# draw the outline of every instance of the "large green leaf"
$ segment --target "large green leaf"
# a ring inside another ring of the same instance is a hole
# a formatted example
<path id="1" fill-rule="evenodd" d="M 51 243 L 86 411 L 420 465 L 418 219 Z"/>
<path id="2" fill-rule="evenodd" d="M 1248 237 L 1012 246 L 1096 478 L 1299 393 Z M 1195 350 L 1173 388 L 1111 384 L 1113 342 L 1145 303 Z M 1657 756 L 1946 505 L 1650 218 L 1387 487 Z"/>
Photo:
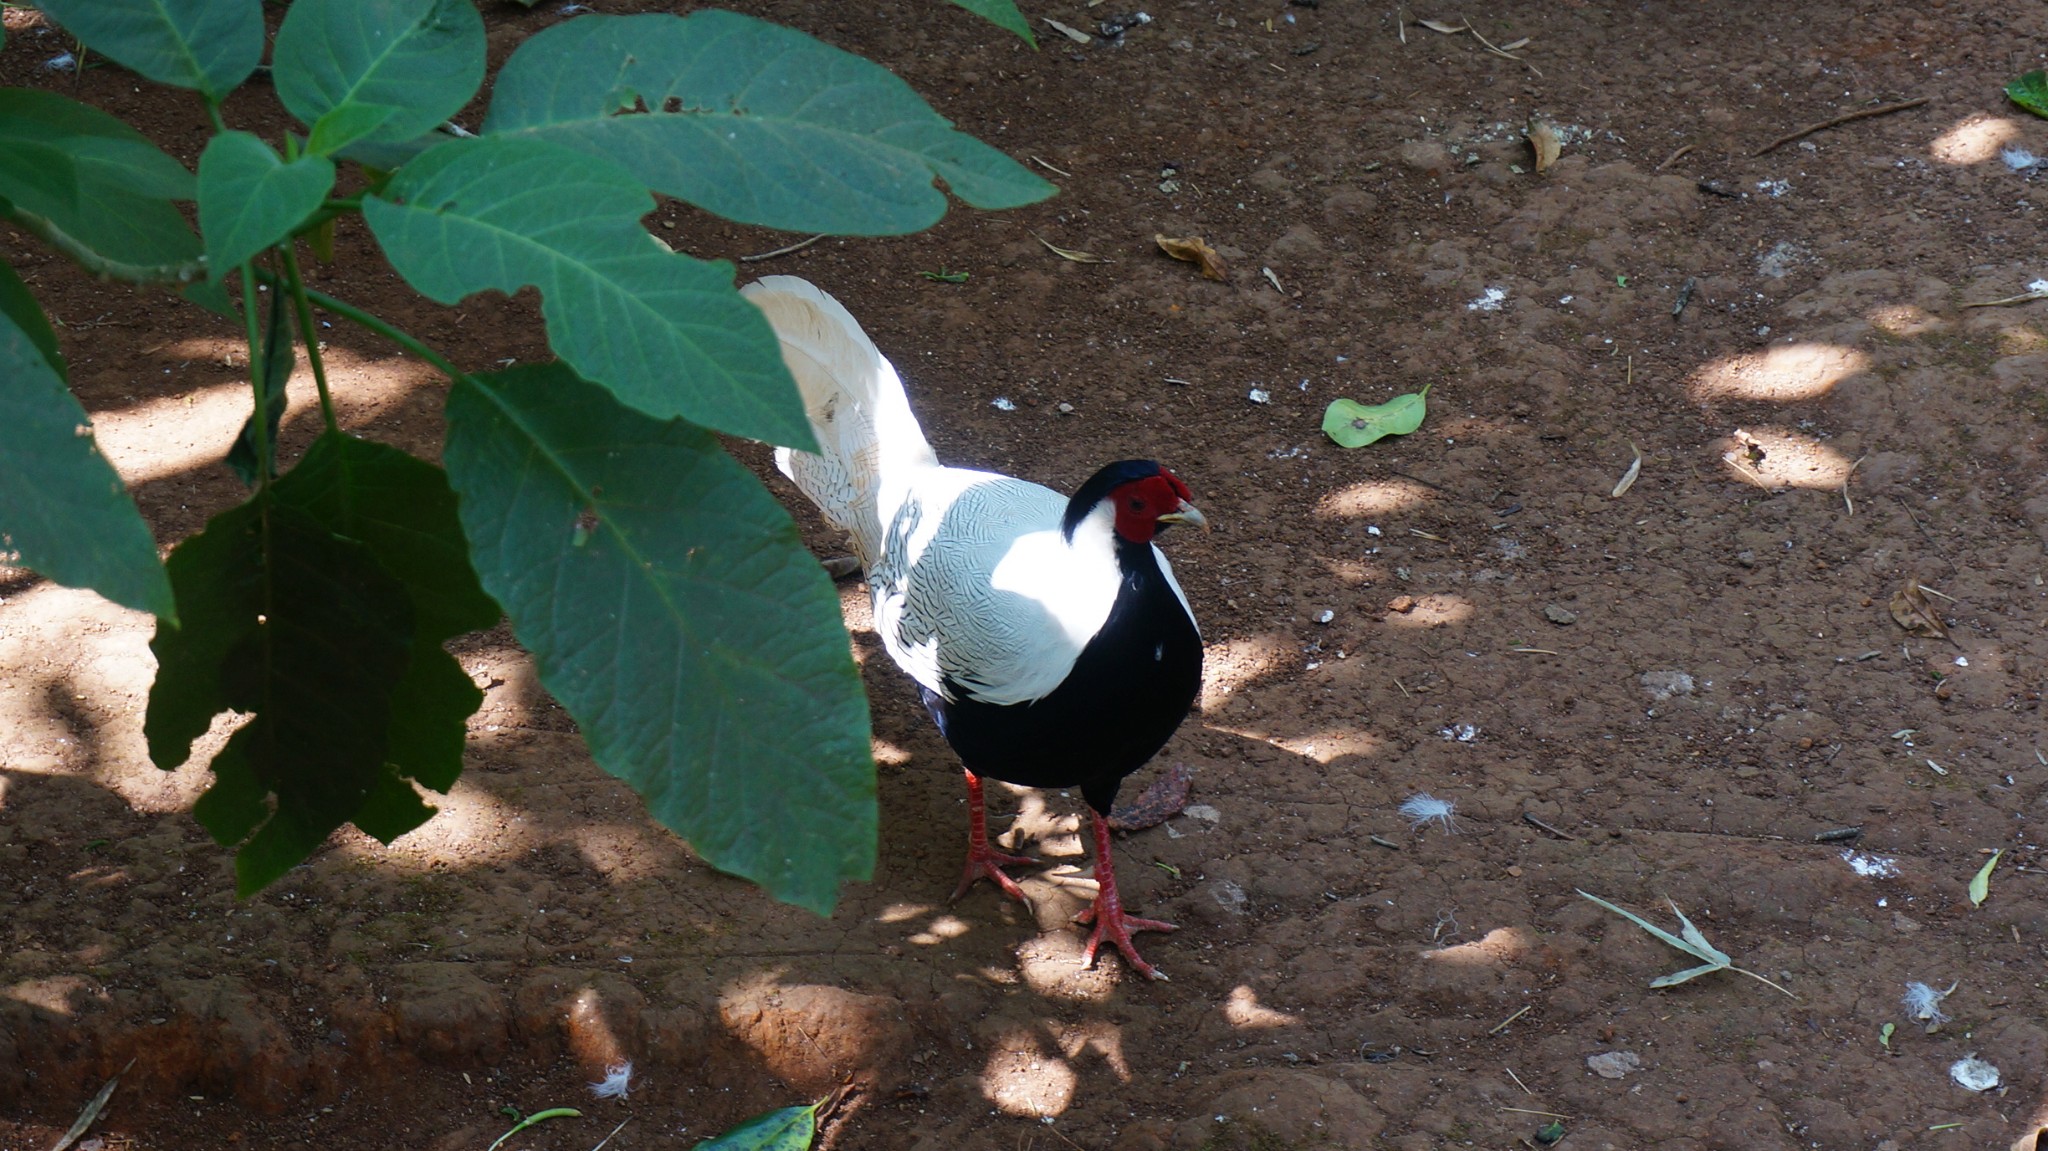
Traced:
<path id="1" fill-rule="evenodd" d="M 214 784 L 195 806 L 195 814 L 222 845 L 241 844 L 236 861 L 239 893 L 250 894 L 285 873 L 390 787 L 386 753 L 394 687 L 406 671 L 415 628 L 406 587 L 380 566 L 369 547 L 336 535 L 305 512 L 265 494 L 217 516 L 172 553 L 168 566 L 183 626 L 160 625 L 150 647 L 160 663 L 144 726 L 153 761 L 168 771 L 188 758 L 192 741 L 224 710 L 252 713 L 213 761 Z"/>
<path id="2" fill-rule="evenodd" d="M 310 127 L 339 109 L 366 108 L 376 122 L 357 137 L 373 143 L 401 143 L 419 137 L 459 111 L 477 91 L 485 72 L 486 30 L 470 0 L 295 0 L 279 29 L 273 55 L 278 96 L 291 113 Z"/>
<path id="3" fill-rule="evenodd" d="M 150 532 L 111 464 L 96 450 L 86 413 L 65 386 L 49 325 L 10 266 L 0 263 L 0 553 L 60 584 L 90 588 L 118 604 L 164 616 L 174 615 L 173 597 Z"/>
<path id="4" fill-rule="evenodd" d="M 390 446 L 331 432 L 324 434 L 273 490 L 278 501 L 309 513 L 328 530 L 369 547 L 382 567 L 405 585 L 415 612 L 411 662 L 394 692 L 387 759 L 403 775 L 444 794 L 459 775 L 468 717 L 481 705 L 482 695 L 442 644 L 450 638 L 494 625 L 502 613 L 478 583 L 445 472 Z M 385 798 L 408 811 L 419 804 L 392 790 Z M 355 821 L 373 835 L 389 840 L 359 814 Z"/>
<path id="5" fill-rule="evenodd" d="M 191 173 L 133 129 L 105 113 L 55 94 L 17 89 L 0 89 L 0 212 L 79 258 L 116 266 L 93 269 L 123 275 L 123 270 L 195 260 L 201 245 L 172 201 L 193 198 L 197 188 Z"/>
<path id="6" fill-rule="evenodd" d="M 251 74 L 263 53 L 264 29 L 260 0 L 37 0 L 37 6 L 93 50 L 158 83 L 199 90 L 216 103 Z"/>
<path id="7" fill-rule="evenodd" d="M 1035 48 L 1037 44 L 1027 21 L 1016 7 L 1014 0 L 950 0 L 953 4 L 1015 34 Z"/>
<path id="8" fill-rule="evenodd" d="M 323 155 L 303 155 L 287 163 L 262 139 L 244 131 L 229 131 L 213 136 L 201 156 L 198 179 L 198 213 L 211 276 L 220 280 L 248 258 L 286 238 L 322 204 L 335 179 L 335 164 Z"/>
<path id="9" fill-rule="evenodd" d="M 381 196 L 364 200 L 364 215 L 393 265 L 421 293 L 448 305 L 483 289 L 511 293 L 528 284 L 540 288 L 551 348 L 586 378 L 610 389 L 624 402 L 660 419 L 677 415 L 733 434 L 802 447 L 814 442 L 772 329 L 732 286 L 732 265 L 699 261 L 661 248 L 638 223 L 654 202 L 642 186 L 618 166 L 541 140 L 483 138 L 442 143 L 400 170 Z"/>
<path id="10" fill-rule="evenodd" d="M 939 177 L 962 199 L 981 208 L 1008 208 L 1044 199 L 1056 189 L 998 151 L 960 132 L 886 69 L 790 29 L 726 11 L 704 10 L 689 15 L 583 16 L 538 33 L 523 43 L 497 76 L 484 133 L 547 139 L 622 163 L 647 185 L 736 221 L 798 231 L 864 235 L 900 234 L 924 229 L 942 218 L 946 199 L 932 184 Z"/>
<path id="11" fill-rule="evenodd" d="M 816 1113 L 825 1101 L 821 1100 L 813 1105 L 788 1107 L 753 1117 L 713 1139 L 698 1143 L 693 1151 L 808 1151 L 816 1134 Z"/>
<path id="12" fill-rule="evenodd" d="M 825 912 L 835 905 L 841 881 L 870 876 L 877 832 L 865 697 L 849 654 L 836 594 L 778 503 L 704 431 L 680 421 L 652 421 L 556 364 L 457 381 L 448 401 L 445 461 L 484 586 L 505 606 L 519 639 L 537 658 L 543 683 L 578 720 L 599 764 L 634 787 L 656 818 L 682 836 L 711 865 L 758 882 L 777 898 Z"/>

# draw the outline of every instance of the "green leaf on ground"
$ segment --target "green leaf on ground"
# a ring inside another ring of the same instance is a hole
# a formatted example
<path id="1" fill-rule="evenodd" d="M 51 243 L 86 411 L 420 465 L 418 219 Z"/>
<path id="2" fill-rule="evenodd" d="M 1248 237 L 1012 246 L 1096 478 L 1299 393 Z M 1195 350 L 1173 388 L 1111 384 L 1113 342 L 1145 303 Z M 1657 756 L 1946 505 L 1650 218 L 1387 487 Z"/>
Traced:
<path id="1" fill-rule="evenodd" d="M 2004 90 L 2009 99 L 2018 106 L 2038 116 L 2048 117 L 2048 72 L 2034 70 L 2025 73 L 2009 82 Z"/>
<path id="2" fill-rule="evenodd" d="M 95 446 L 87 414 L 65 385 L 50 326 L 11 267 L 0 263 L 0 404 L 0 558 L 32 569 L 61 585 L 90 588 L 117 604 L 163 616 L 176 613 L 170 585 L 157 555 L 154 538 L 116 472 Z"/>
<path id="3" fill-rule="evenodd" d="M 1701 965 L 1658 977 L 1649 984 L 1653 988 L 1665 988 L 1682 984 L 1700 976 L 1722 971 L 1733 971 L 1757 980 L 1793 998 L 1797 996 L 1763 976 L 1733 965 L 1732 958 L 1712 945 L 1703 934 L 1677 907 L 1675 903 L 1667 900 L 1681 925 L 1681 935 L 1675 935 L 1616 905 L 1579 889 L 1578 894 L 1603 908 L 1622 916 L 1668 945 L 1704 961 Z"/>
<path id="4" fill-rule="evenodd" d="M 486 36 L 481 18 L 470 0 L 294 0 L 279 30 L 273 53 L 277 95 L 291 113 L 310 128 L 329 123 L 316 151 L 343 147 L 355 141 L 394 145 L 421 137 L 457 113 L 479 89 L 485 73 Z M 339 122 L 328 118 L 352 107 L 368 110 L 345 112 Z"/>
<path id="5" fill-rule="evenodd" d="M 808 1151 L 816 1135 L 816 1113 L 825 1100 L 810 1105 L 787 1107 L 754 1117 L 716 1137 L 697 1144 L 694 1151 Z"/>
<path id="6" fill-rule="evenodd" d="M 1975 875 L 1969 885 L 1968 892 L 1973 907 L 1981 907 L 1988 898 L 1990 877 L 2003 855 L 2003 849 L 1996 850 Z"/>
<path id="7" fill-rule="evenodd" d="M 37 0 L 36 6 L 92 50 L 158 83 L 198 90 L 216 104 L 252 73 L 261 58 L 265 34 L 260 0 Z"/>
<path id="8" fill-rule="evenodd" d="M 836 594 L 778 502 L 705 431 L 679 421 L 652 421 L 556 363 L 457 381 L 448 400 L 445 460 L 483 586 L 505 607 L 520 641 L 536 656 L 543 684 L 580 723 L 597 763 L 635 788 L 653 813 L 711 865 L 759 883 L 778 899 L 829 913 L 842 882 L 871 876 L 876 840 L 875 788 L 865 695 L 851 659 Z"/>
<path id="9" fill-rule="evenodd" d="M 160 624 L 150 647 L 160 663 L 144 725 L 153 762 L 169 771 L 188 759 L 192 742 L 223 710 L 252 713 L 212 762 L 214 783 L 195 805 L 194 815 L 222 845 L 237 845 L 237 892 L 250 895 L 298 864 L 377 795 L 391 790 L 386 754 L 394 688 L 408 667 L 415 617 L 405 586 L 383 569 L 368 546 L 337 536 L 304 511 L 264 494 L 217 516 L 173 552 L 167 564 L 184 626 Z"/>
<path id="10" fill-rule="evenodd" d="M 1020 37 L 1035 49 L 1037 45 L 1027 21 L 1018 10 L 1013 0 L 949 0 L 954 4 Z"/>
<path id="11" fill-rule="evenodd" d="M 1427 411 L 1426 400 L 1431 384 L 1417 393 L 1404 394 L 1379 405 L 1362 405 L 1345 397 L 1333 400 L 1326 409 L 1322 425 L 1326 435 L 1341 446 L 1348 448 L 1362 447 L 1389 435 L 1405 435 L 1413 432 L 1421 426 Z"/>
<path id="12" fill-rule="evenodd" d="M 955 129 L 901 80 L 878 65 L 784 27 L 726 11 L 701 10 L 689 15 L 587 16 L 557 24 L 523 42 L 495 79 L 485 134 L 545 139 L 623 164 L 645 185 L 736 221 L 794 231 L 858 235 L 902 234 L 925 229 L 942 218 L 947 203 L 934 178 L 972 206 L 997 209 L 1038 202 L 1057 190 L 1003 153 Z"/>
<path id="13" fill-rule="evenodd" d="M 190 200 L 197 194 L 193 175 L 139 133 L 104 112 L 55 94 L 19 89 L 0 89 L 0 212 L 63 248 L 67 242 L 101 259 L 127 267 L 169 264 L 194 259 L 201 245 L 171 200 Z"/>
<path id="14" fill-rule="evenodd" d="M 323 155 L 305 155 L 287 163 L 263 140 L 248 132 L 230 131 L 212 137 L 201 156 L 198 180 L 198 214 L 212 278 L 223 279 L 244 261 L 283 240 L 320 207 L 335 181 L 335 164 Z"/>
<path id="15" fill-rule="evenodd" d="M 779 343 L 764 318 L 733 289 L 731 264 L 702 262 L 664 249 L 638 223 L 654 200 L 630 174 L 608 162 L 538 139 L 486 138 L 443 143 L 402 168 L 382 194 L 364 201 L 364 216 L 392 263 L 417 290 L 446 305 L 488 288 L 509 294 L 528 284 L 540 288 L 551 348 L 584 378 L 603 385 L 628 405 L 657 418 L 677 416 L 733 434 L 805 448 L 815 445 L 796 390 L 782 361 Z"/>

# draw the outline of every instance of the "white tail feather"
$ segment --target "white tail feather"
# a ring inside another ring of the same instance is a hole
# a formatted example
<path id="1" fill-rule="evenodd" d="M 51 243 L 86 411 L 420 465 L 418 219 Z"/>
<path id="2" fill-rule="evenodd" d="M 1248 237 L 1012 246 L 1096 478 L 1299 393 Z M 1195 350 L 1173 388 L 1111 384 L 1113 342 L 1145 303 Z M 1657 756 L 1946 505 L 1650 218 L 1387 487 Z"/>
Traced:
<path id="1" fill-rule="evenodd" d="M 847 531 L 864 569 L 871 567 L 883 547 L 883 529 L 918 471 L 936 466 L 935 457 L 914 416 L 897 373 L 842 304 L 816 286 L 795 276 L 768 276 L 741 289 L 744 296 L 764 313 L 780 340 L 784 361 L 799 387 L 820 451 L 818 455 L 779 447 L 774 455 L 778 466 L 834 524 Z"/>

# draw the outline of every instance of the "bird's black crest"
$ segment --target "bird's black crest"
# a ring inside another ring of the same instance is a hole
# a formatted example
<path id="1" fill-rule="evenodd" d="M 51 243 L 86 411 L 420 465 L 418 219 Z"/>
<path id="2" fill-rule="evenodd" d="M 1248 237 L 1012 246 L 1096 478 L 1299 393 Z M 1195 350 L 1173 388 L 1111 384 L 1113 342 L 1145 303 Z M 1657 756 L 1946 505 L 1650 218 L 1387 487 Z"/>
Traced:
<path id="1" fill-rule="evenodd" d="M 1064 537 L 1070 542 L 1078 525 L 1109 492 L 1126 483 L 1159 475 L 1163 470 L 1158 463 L 1148 460 L 1121 460 L 1104 466 L 1080 487 L 1071 498 L 1063 517 L 1062 529 Z"/>

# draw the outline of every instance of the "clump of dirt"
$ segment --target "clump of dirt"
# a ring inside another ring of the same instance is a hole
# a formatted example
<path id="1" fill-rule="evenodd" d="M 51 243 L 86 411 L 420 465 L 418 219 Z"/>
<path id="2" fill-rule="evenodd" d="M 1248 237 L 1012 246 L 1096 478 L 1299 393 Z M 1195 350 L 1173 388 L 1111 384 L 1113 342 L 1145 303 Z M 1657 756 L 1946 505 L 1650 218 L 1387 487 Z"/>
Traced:
<path id="1" fill-rule="evenodd" d="M 134 1061 L 97 1131 L 104 1147 L 482 1148 L 520 1112 L 576 1104 L 586 1116 L 532 1128 L 521 1146 L 587 1149 L 628 1116 L 613 1146 L 686 1147 L 748 1115 L 859 1084 L 829 1132 L 834 1148 L 1199 1148 L 1511 1146 L 1562 1114 L 1572 1147 L 1908 1147 L 1940 1128 L 1979 1146 L 2027 1146 L 2048 1115 L 2048 1030 L 2038 978 L 2048 919 L 2032 828 L 2048 790 L 2039 705 L 2048 653 L 2048 302 L 1981 308 L 2041 277 L 2036 172 L 2000 161 L 2002 147 L 2048 151 L 2048 130 L 1999 94 L 2048 34 L 2042 11 L 1961 12 L 1951 0 L 1867 10 L 1760 5 L 1510 6 L 1451 36 L 1362 5 L 1188 0 L 1086 46 L 1049 34 L 1038 52 L 929 0 L 860 5 L 740 4 L 891 66 L 952 119 L 1060 182 L 1059 198 L 1004 216 L 958 210 L 924 236 L 824 241 L 744 270 L 806 275 L 844 300 L 901 368 L 941 457 L 1069 488 L 1109 458 L 1157 457 L 1189 482 L 1218 531 L 1168 544 L 1209 643 L 1202 705 L 1160 759 L 1193 771 L 1194 807 L 1120 846 L 1128 903 L 1183 927 L 1147 945 L 1169 985 L 1077 965 L 1085 860 L 1077 795 L 991 792 L 1018 816 L 1005 841 L 1059 865 L 1024 877 L 1036 915 L 981 889 L 949 908 L 963 815 L 954 762 L 867 629 L 861 589 L 845 596 L 874 701 L 884 826 L 877 876 L 821 921 L 703 868 L 597 768 L 504 632 L 464 640 L 459 657 L 486 692 L 464 778 L 435 821 L 388 850 L 347 834 L 258 898 L 236 902 L 228 862 L 186 815 L 204 772 L 157 773 L 141 746 L 150 621 L 14 572 L 0 589 L 0 1146 L 47 1147 L 104 1080 Z M 167 546 L 239 496 L 221 455 L 248 408 L 232 330 L 162 296 L 103 288 L 12 232 L 5 251 L 52 312 L 100 438 Z M 531 297 L 435 309 L 377 270 L 367 236 L 345 233 L 319 287 L 388 316 L 471 366 L 547 355 Z M 376 340 L 336 324 L 330 346 L 349 427 L 432 457 L 442 384 Z M 0 81 L 76 93 L 194 162 L 203 114 L 108 67 L 53 73 L 60 37 L 10 25 Z M 1652 991 L 1685 957 L 1575 893 L 1581 888 L 1668 925 L 1667 896 L 1720 948 L 1797 999 L 1729 973 Z M 1431 386 L 1422 429 L 1347 453 L 1318 430 L 1332 398 L 1376 403 Z M 682 250 L 731 259 L 789 242 L 666 203 L 649 223 Z M 1927 587 L 1948 639 L 1902 631 L 1887 605 L 1908 584 Z M 1204 236 L 1228 269 L 1221 283 L 1157 252 L 1152 236 Z M 567 9 L 491 9 L 494 60 Z M 1755 152 L 1798 126 L 1917 96 L 1929 103 Z M 276 135 L 284 117 L 261 88 L 229 102 L 233 125 Z M 1558 127 L 1563 155 L 1539 177 L 1521 132 L 1535 115 Z M 1953 990 L 1933 1027 L 1901 1003 L 1909 980 Z M 1970 1053 L 1999 1067 L 2002 1086 L 1976 1094 L 1948 1077 Z M 1421 791 L 1456 805 L 1451 832 L 1396 811 Z M 310 380 L 294 380 L 287 449 L 310 440 Z M 598 1101 L 589 1085 L 630 1059 L 629 1093 Z M 1971 906 L 1968 880 L 2001 847 L 1987 903 Z M 1070 2 L 1046 12 L 1085 29 L 1101 11 Z M 1063 262 L 1032 235 L 1112 262 Z"/>

